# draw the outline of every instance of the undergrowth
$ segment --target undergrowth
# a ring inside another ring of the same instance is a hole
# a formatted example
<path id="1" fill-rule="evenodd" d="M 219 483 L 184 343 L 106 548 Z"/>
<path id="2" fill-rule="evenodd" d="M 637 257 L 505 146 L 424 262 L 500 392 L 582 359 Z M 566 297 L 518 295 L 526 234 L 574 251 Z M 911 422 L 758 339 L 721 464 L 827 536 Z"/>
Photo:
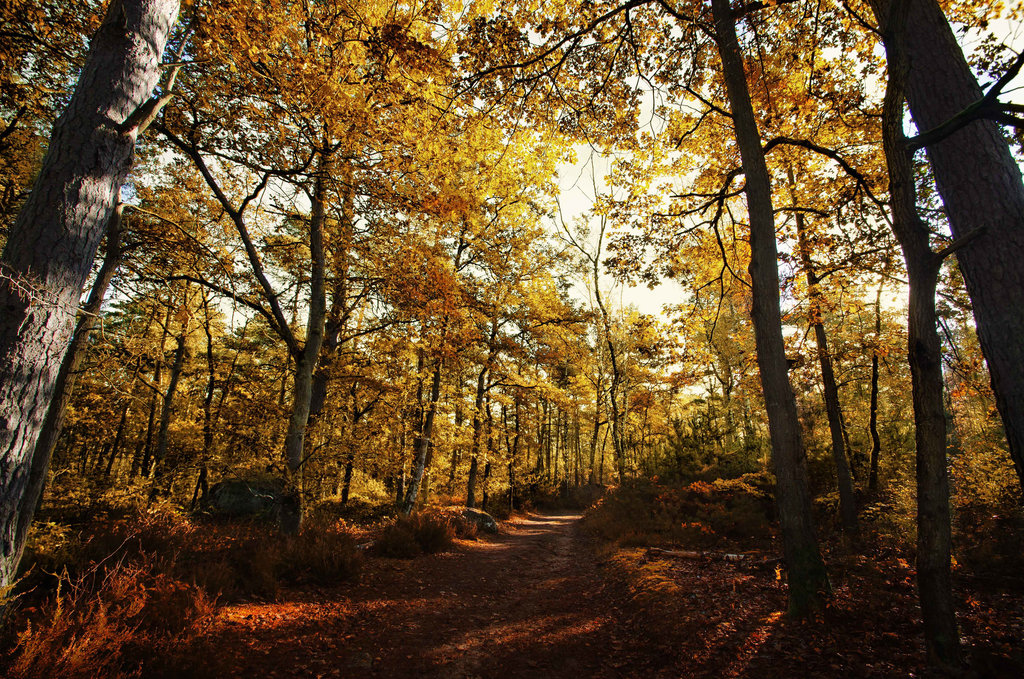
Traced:
<path id="1" fill-rule="evenodd" d="M 454 512 L 431 509 L 398 518 L 387 524 L 374 544 L 374 552 L 381 556 L 393 558 L 413 558 L 422 554 L 431 554 L 451 549 L 456 538 L 471 539 L 476 536 L 476 527 Z"/>
<path id="2" fill-rule="evenodd" d="M 357 578 L 363 558 L 350 529 L 343 522 L 319 517 L 307 522 L 298 535 L 284 536 L 269 527 L 252 524 L 197 524 L 179 515 L 161 511 L 112 520 L 108 518 L 76 530 L 54 523 L 41 524 L 31 539 L 24 561 L 26 571 L 19 583 L 20 594 L 5 593 L 5 600 L 15 596 L 6 628 L 8 659 L 0 662 L 0 675 L 14 679 L 50 677 L 110 677 L 151 676 L 153 657 L 172 658 L 177 649 L 186 648 L 214 618 L 218 601 L 275 597 L 282 585 L 311 582 L 327 586 Z"/>
<path id="3" fill-rule="evenodd" d="M 582 524 L 585 531 L 602 541 L 615 547 L 637 547 L 678 545 L 701 549 L 719 548 L 760 549 L 769 546 L 773 536 L 771 521 L 771 497 L 766 477 L 750 474 L 737 479 L 711 482 L 697 481 L 684 486 L 661 484 L 656 481 L 639 481 L 622 486 L 598 500 L 585 515 Z"/>

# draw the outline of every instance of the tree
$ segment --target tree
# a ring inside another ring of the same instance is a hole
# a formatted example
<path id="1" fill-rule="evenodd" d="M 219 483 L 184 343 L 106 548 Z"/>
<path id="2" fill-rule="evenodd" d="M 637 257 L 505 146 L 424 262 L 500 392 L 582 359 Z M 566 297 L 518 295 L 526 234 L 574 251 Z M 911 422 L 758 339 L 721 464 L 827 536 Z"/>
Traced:
<path id="1" fill-rule="evenodd" d="M 775 226 L 770 180 L 759 133 L 752 109 L 742 55 L 737 38 L 732 10 L 728 0 L 712 0 L 716 39 L 722 63 L 722 72 L 731 105 L 731 114 L 746 180 L 745 190 L 750 221 L 751 255 L 750 272 L 753 290 L 752 311 L 760 373 L 769 420 L 778 507 L 789 579 L 789 608 L 792 615 L 801 616 L 822 605 L 821 598 L 830 588 L 818 545 L 813 524 L 803 458 L 804 454 L 795 400 L 789 381 L 779 306 L 779 283 Z"/>
<path id="2" fill-rule="evenodd" d="M 918 588 L 929 660 L 940 667 L 955 669 L 961 664 L 958 633 L 952 595 L 949 487 L 946 453 L 946 429 L 941 354 L 935 305 L 936 286 L 943 259 L 975 238 L 971 235 L 937 253 L 931 249 L 929 229 L 918 213 L 911 151 L 902 132 L 904 92 L 912 53 L 904 41 L 910 3 L 896 1 L 881 23 L 889 68 L 889 74 L 883 112 L 883 142 L 887 161 L 893 217 L 892 225 L 903 250 L 909 281 L 908 338 L 908 359 L 911 367 L 915 429 L 918 515 L 917 558 Z"/>
<path id="3" fill-rule="evenodd" d="M 159 64 L 178 11 L 178 0 L 113 0 L 93 41 L 89 56 L 68 107 L 55 125 L 46 156 L 31 193 L 14 224 L 0 262 L 0 309 L 4 309 L 0 323 L 0 558 L 0 586 L 8 585 L 14 578 L 26 537 L 22 529 L 32 456 L 74 323 L 75 311 L 99 243 L 131 166 L 137 131 L 149 121 L 159 100 L 149 99 L 160 76 Z"/>
<path id="4" fill-rule="evenodd" d="M 893 38 L 904 41 L 909 69 L 906 76 L 906 101 L 921 135 L 909 141 L 917 148 L 926 147 L 953 236 L 958 239 L 977 232 L 981 236 L 955 252 L 971 299 L 979 337 L 1017 474 L 1024 488 L 1024 341 L 1024 269 L 1019 265 L 1024 258 L 1024 180 L 997 121 L 1000 111 L 978 106 L 993 98 L 984 96 L 938 3 L 934 0 L 903 0 L 907 4 L 905 24 Z M 901 0 L 869 0 L 881 26 Z M 999 82 L 992 87 L 996 94 L 1002 86 Z"/>

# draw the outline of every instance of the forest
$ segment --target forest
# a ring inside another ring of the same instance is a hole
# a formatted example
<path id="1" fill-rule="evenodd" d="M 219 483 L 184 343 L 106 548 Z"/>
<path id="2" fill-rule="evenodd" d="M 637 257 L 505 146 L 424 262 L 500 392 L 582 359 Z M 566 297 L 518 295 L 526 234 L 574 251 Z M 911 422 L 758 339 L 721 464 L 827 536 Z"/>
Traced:
<path id="1" fill-rule="evenodd" d="M 297 677 L 1024 677 L 1024 98 L 1024 4 L 987 0 L 2 0 L 0 21 L 0 674 L 11 677 Z"/>

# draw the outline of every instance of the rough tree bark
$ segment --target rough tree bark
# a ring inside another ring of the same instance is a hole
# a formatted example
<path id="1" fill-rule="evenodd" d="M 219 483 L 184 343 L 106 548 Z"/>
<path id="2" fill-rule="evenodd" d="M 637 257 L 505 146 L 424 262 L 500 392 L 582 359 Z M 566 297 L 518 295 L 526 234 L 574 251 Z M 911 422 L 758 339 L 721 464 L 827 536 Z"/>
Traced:
<path id="1" fill-rule="evenodd" d="M 54 387 L 54 392 L 32 456 L 30 477 L 19 514 L 18 540 L 24 540 L 42 498 L 50 462 L 64 423 L 65 416 L 73 393 L 76 376 L 86 353 L 89 339 L 108 289 L 122 258 L 122 221 L 123 205 L 118 204 L 112 212 L 106 230 L 106 249 L 104 259 L 76 325 L 71 342 L 61 364 Z M 118 428 L 111 460 L 116 456 L 123 434 L 125 416 Z"/>
<path id="2" fill-rule="evenodd" d="M 931 250 L 929 230 L 917 212 L 912 155 L 902 131 L 904 94 L 903 86 L 908 77 L 908 54 L 903 51 L 903 25 L 908 19 L 908 3 L 894 3 L 892 13 L 881 22 L 887 57 L 889 76 L 883 110 L 883 143 L 887 164 L 893 229 L 903 251 L 909 279 L 908 356 L 911 369 L 915 428 L 918 517 L 917 555 L 918 589 L 929 661 L 942 668 L 956 669 L 961 661 L 950 570 L 951 540 L 948 473 L 946 466 L 946 424 L 944 408 L 940 342 L 935 305 L 936 286 L 943 257 L 953 251 L 952 247 L 939 254 Z"/>
<path id="3" fill-rule="evenodd" d="M 102 236 L 132 162 L 137 126 L 145 122 L 147 105 L 160 74 L 159 61 L 178 11 L 178 0 L 113 0 L 95 37 L 72 99 L 55 125 L 46 156 L 34 186 L 9 235 L 0 264 L 0 422 L 0 587 L 12 583 L 24 545 L 24 536 L 19 531 L 34 450 L 50 404 L 58 372 L 71 337 L 78 302 Z"/>
<path id="4" fill-rule="evenodd" d="M 969 247 L 956 253 L 971 301 L 981 347 L 989 369 L 992 385 L 1017 474 L 1024 487 L 1024 341 L 1024 266 L 1024 187 L 1021 174 L 998 123 L 980 118 L 926 148 L 954 238 L 960 238 L 983 227 L 985 233 Z M 905 44 L 908 68 L 905 87 L 906 100 L 919 131 L 935 130 L 984 96 L 938 3 L 934 0 L 907 0 L 907 18 L 899 37 Z M 869 0 L 879 21 L 883 25 L 893 0 Z"/>
<path id="5" fill-rule="evenodd" d="M 776 485 L 776 500 L 780 518 L 788 575 L 790 615 L 800 617 L 821 606 L 830 586 L 813 525 L 803 446 L 795 399 L 789 380 L 781 320 L 776 238 L 770 179 L 749 93 L 744 66 L 729 0 L 712 0 L 716 37 L 737 142 L 741 155 L 750 224 L 752 299 L 751 315 L 754 324 L 757 358 L 768 418 Z"/>

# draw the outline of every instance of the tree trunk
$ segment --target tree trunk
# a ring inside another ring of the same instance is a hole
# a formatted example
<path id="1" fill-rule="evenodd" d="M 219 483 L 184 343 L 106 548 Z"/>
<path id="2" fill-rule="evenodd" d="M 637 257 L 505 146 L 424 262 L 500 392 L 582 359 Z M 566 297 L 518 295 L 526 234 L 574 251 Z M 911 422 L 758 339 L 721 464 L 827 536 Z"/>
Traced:
<path id="1" fill-rule="evenodd" d="M 354 454 L 350 453 L 346 461 L 344 469 L 344 475 L 341 496 L 341 505 L 347 505 L 350 496 L 351 484 L 354 468 Z"/>
<path id="2" fill-rule="evenodd" d="M 820 607 L 830 587 L 813 525 L 802 441 L 795 400 L 789 380 L 781 320 L 777 251 L 770 179 L 750 99 L 742 57 L 728 0 L 712 0 L 717 42 L 738 145 L 741 153 L 750 224 L 752 308 L 758 363 L 769 423 L 776 483 L 776 495 L 788 574 L 790 613 L 799 618 Z"/>
<path id="3" fill-rule="evenodd" d="M 112 450 L 104 470 L 104 475 L 109 478 L 112 473 L 113 467 L 122 447 L 126 428 L 127 417 L 131 409 L 131 402 L 129 401 L 125 406 L 116 434 Z"/>
<path id="4" fill-rule="evenodd" d="M 869 463 L 870 467 L 869 474 L 869 485 L 868 489 L 871 496 L 876 496 L 878 491 L 878 482 L 879 462 L 881 447 L 881 441 L 878 430 L 879 361 L 881 325 L 880 300 L 882 289 L 880 285 L 876 295 L 875 308 L 875 330 L 876 344 L 873 348 L 870 393 L 869 420 L 869 430 L 872 441 Z"/>
<path id="5" fill-rule="evenodd" d="M 166 472 L 165 461 L 168 444 L 168 436 L 169 426 L 173 413 L 174 401 L 183 366 L 186 351 L 187 325 L 187 320 L 182 326 L 180 335 L 177 340 L 177 345 L 170 375 L 169 384 L 163 399 L 155 453 L 153 463 L 153 473 L 154 479 L 158 479 Z M 158 491 L 159 482 L 154 481 L 152 499 Z M 188 296 L 186 292 L 183 304 L 188 304 Z"/>
<path id="6" fill-rule="evenodd" d="M 111 214 L 106 231 L 106 250 L 103 262 L 90 291 L 89 298 L 83 308 L 70 344 L 61 364 L 54 387 L 54 393 L 32 457 L 30 476 L 20 520 L 27 523 L 19 527 L 19 532 L 27 531 L 42 499 L 47 474 L 55 447 L 65 420 L 66 412 L 72 396 L 77 375 L 87 352 L 89 338 L 94 327 L 104 299 L 122 258 L 122 218 L 123 206 L 119 203 Z M 123 434 L 124 420 L 124 416 L 118 430 L 118 435 Z M 118 444 L 114 448 L 115 456 Z"/>
<path id="7" fill-rule="evenodd" d="M 285 455 L 288 473 L 288 499 L 281 514 L 281 530 L 286 533 L 296 533 L 301 525 L 303 506 L 303 472 L 305 435 L 310 413 L 313 379 L 323 342 L 326 311 L 325 271 L 326 267 L 323 233 L 326 219 L 326 176 L 330 171 L 329 162 L 326 152 L 321 152 L 313 188 L 310 222 L 310 295 L 307 322 L 306 339 L 301 351 L 296 357 L 296 372 L 293 386 L 291 412 L 285 439 Z"/>
<path id="8" fill-rule="evenodd" d="M 0 264 L 0 275 L 7 281 L 0 288 L 0 483 L 0 588 L 12 583 L 21 556 L 35 498 L 27 493 L 33 456 L 73 328 L 76 309 L 104 229 L 118 201 L 120 190 L 131 166 L 137 129 L 133 114 L 143 108 L 160 77 L 159 61 L 178 10 L 178 0 L 113 0 L 94 39 L 72 99 L 54 127 L 47 153 L 33 188 L 10 231 Z"/>
<path id="9" fill-rule="evenodd" d="M 796 211 L 795 216 L 799 252 L 808 287 L 809 305 L 809 320 L 815 335 L 827 417 L 831 438 L 831 450 L 836 473 L 840 502 L 840 513 L 843 529 L 850 534 L 857 531 L 857 512 L 850 467 L 843 435 L 841 405 L 822 315 L 825 299 L 819 287 L 819 282 L 812 259 L 803 214 Z M 791 168 L 787 168 L 789 182 L 795 203 L 795 178 Z"/>
<path id="10" fill-rule="evenodd" d="M 944 409 L 940 343 L 935 306 L 935 293 L 942 257 L 932 252 L 929 242 L 929 230 L 917 212 L 912 156 L 902 132 L 904 88 L 913 52 L 904 53 L 903 26 L 908 17 L 908 4 L 901 4 L 881 23 L 887 56 L 889 75 L 883 110 L 883 143 L 887 164 L 893 229 L 900 242 L 906 262 L 909 282 L 908 355 L 911 368 L 915 427 L 918 516 L 917 556 L 918 587 L 929 661 L 940 668 L 955 669 L 961 665 L 960 646 L 953 601 L 950 568 L 951 539 L 948 477 L 946 463 L 946 423 Z"/>
<path id="11" fill-rule="evenodd" d="M 140 467 L 141 476 L 148 478 L 151 472 L 153 455 L 155 450 L 154 446 L 157 423 L 157 414 L 160 402 L 166 392 L 160 392 L 157 388 L 153 394 L 150 406 L 150 410 L 147 428 L 145 448 Z M 172 299 L 168 299 L 161 331 L 161 337 L 158 351 L 154 362 L 153 377 L 152 383 L 154 387 L 160 387 L 162 380 L 162 371 L 173 308 Z"/>
<path id="12" fill-rule="evenodd" d="M 969 247 L 956 252 L 971 300 L 980 344 L 989 369 L 997 406 L 1002 418 L 1013 463 L 1024 488 L 1024 341 L 1024 268 L 1020 264 L 1024 259 L 1024 183 L 1018 166 L 997 122 L 984 119 L 972 122 L 926 148 L 954 238 L 960 238 L 981 228 L 985 232 Z M 983 97 L 982 92 L 938 3 L 933 0 L 907 0 L 907 21 L 901 34 L 907 54 L 906 100 L 919 131 L 934 130 Z M 890 0 L 870 0 L 881 25 L 891 5 Z"/>
<path id="13" fill-rule="evenodd" d="M 415 458 L 412 474 L 405 495 L 403 513 L 407 515 L 413 511 L 421 483 L 428 461 L 434 421 L 440 396 L 442 362 L 438 357 L 433 372 L 429 404 L 420 430 L 414 442 Z"/>
<path id="14" fill-rule="evenodd" d="M 482 412 L 486 387 L 486 377 L 490 367 L 490 360 L 487 360 L 478 372 L 472 421 L 472 435 L 470 451 L 470 466 L 467 481 L 467 495 L 466 506 L 471 508 L 475 506 L 475 488 L 477 479 L 478 463 L 483 426 Z"/>

